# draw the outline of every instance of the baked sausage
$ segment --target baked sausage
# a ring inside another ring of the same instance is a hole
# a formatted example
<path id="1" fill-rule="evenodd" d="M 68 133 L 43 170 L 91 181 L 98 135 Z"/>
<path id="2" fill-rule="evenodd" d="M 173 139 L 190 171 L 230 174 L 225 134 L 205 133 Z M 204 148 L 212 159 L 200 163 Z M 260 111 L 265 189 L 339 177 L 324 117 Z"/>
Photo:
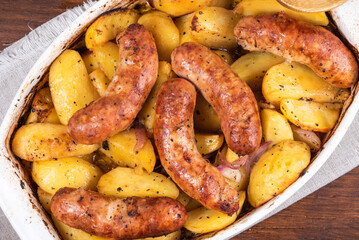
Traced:
<path id="1" fill-rule="evenodd" d="M 131 125 L 149 94 L 157 78 L 158 66 L 158 56 L 155 43 L 152 34 L 141 25 L 137 24 L 133 24 L 117 36 L 116 41 L 119 47 L 120 56 L 115 76 L 109 85 L 104 96 L 90 104 L 88 107 L 81 109 L 74 114 L 69 121 L 68 126 L 68 131 L 71 137 L 77 142 L 85 144 L 91 144 L 98 143 L 127 128 Z"/>
<path id="2" fill-rule="evenodd" d="M 196 97 L 196 91 L 194 86 L 189 82 L 183 79 L 177 79 L 163 83 L 157 96 L 156 109 L 156 118 L 154 130 L 154 134 L 155 142 L 162 165 L 166 171 L 182 190 L 195 199 L 202 203 L 205 207 L 225 213 L 232 214 L 238 210 L 238 195 L 237 191 L 227 184 L 222 174 L 212 165 L 203 158 L 196 148 L 193 125 L 193 112 L 195 107 Z"/>
<path id="3" fill-rule="evenodd" d="M 83 188 L 76 189 L 72 188 L 61 188 L 53 197 L 51 203 L 51 211 L 55 217 L 69 226 L 75 228 L 80 229 L 90 234 L 107 238 L 124 239 L 151 237 L 159 236 L 179 230 L 185 223 L 187 219 L 187 215 L 185 207 L 175 200 L 167 197 L 147 198 L 131 197 L 124 199 L 118 199 L 105 196 L 99 193 L 83 189 Z"/>
<path id="4" fill-rule="evenodd" d="M 309 23 L 293 19 L 282 12 L 274 15 L 252 16 L 248 16 L 240 19 L 234 30 L 238 44 L 250 51 L 266 51 L 283 57 L 289 60 L 298 62 L 306 65 L 312 69 L 316 74 L 324 79 L 332 85 L 342 88 L 347 88 L 352 86 L 358 79 L 358 65 L 354 56 L 346 46 L 334 34 L 322 27 L 313 25 Z"/>
<path id="5" fill-rule="evenodd" d="M 219 117 L 221 128 L 223 132 L 229 148 L 238 154 L 244 155 L 254 153 L 259 147 L 262 137 L 262 133 L 258 107 L 253 93 L 249 87 L 221 58 L 206 47 L 193 42 L 189 42 L 183 44 L 174 50 L 172 54 L 172 68 L 177 75 L 187 79 L 194 83 L 201 92 L 205 99 L 213 106 Z"/>

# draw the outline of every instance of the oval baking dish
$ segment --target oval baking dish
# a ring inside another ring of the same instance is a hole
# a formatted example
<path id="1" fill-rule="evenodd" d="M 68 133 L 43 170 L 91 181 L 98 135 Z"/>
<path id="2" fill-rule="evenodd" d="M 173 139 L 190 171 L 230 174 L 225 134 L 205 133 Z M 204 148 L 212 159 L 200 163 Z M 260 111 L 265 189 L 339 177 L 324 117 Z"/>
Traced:
<path id="1" fill-rule="evenodd" d="M 45 76 L 54 60 L 66 49 L 76 44 L 77 39 L 84 33 L 86 29 L 98 16 L 107 11 L 117 8 L 132 7 L 140 1 L 132 0 L 100 0 L 74 21 L 49 47 L 38 60 L 28 74 L 14 98 L 1 126 L 0 145 L 0 203 L 1 207 L 21 239 L 61 239 L 51 220 L 42 207 L 39 202 L 29 177 L 11 150 L 10 144 L 13 133 L 27 112 L 36 91 L 43 85 Z M 326 136 L 323 146 L 315 156 L 304 174 L 286 190 L 263 205 L 245 214 L 241 214 L 233 224 L 222 230 L 197 236 L 196 239 L 227 239 L 240 233 L 257 223 L 276 209 L 295 193 L 299 189 L 316 173 L 329 157 L 341 140 L 359 109 L 358 82 L 351 89 L 351 94 L 345 104 L 335 128 Z M 351 46 L 358 59 L 359 38 L 355 37 L 359 35 L 359 25 L 353 23 L 359 22 L 359 0 L 352 0 L 331 12 L 333 19 L 346 42 Z"/>

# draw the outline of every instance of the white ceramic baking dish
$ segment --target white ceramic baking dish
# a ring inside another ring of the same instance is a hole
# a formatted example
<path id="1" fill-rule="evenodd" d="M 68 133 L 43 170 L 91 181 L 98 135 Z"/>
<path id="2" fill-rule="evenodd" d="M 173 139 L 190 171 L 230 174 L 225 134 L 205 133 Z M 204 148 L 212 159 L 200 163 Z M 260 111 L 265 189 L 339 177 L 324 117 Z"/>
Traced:
<path id="1" fill-rule="evenodd" d="M 139 1 L 133 0 L 100 0 L 72 23 L 50 46 L 39 59 L 30 71 L 17 93 L 1 125 L 0 144 L 0 206 L 22 240 L 40 240 L 61 239 L 48 216 L 39 203 L 33 191 L 31 182 L 20 164 L 11 151 L 10 140 L 13 132 L 22 116 L 26 112 L 36 90 L 41 84 L 42 77 L 46 72 L 53 61 L 81 35 L 92 21 L 102 13 L 115 8 L 129 6 Z M 359 98 L 356 85 L 352 90 L 352 96 L 345 106 L 345 109 L 334 131 L 328 135 L 328 140 L 308 168 L 305 174 L 283 192 L 264 205 L 243 216 L 230 226 L 223 230 L 197 237 L 201 239 L 227 239 L 240 233 L 262 220 L 264 216 L 268 215 L 295 193 L 299 189 L 315 174 L 330 156 L 344 135 L 359 109 Z M 359 0 L 351 0 L 330 12 L 339 30 L 358 56 L 359 44 Z"/>

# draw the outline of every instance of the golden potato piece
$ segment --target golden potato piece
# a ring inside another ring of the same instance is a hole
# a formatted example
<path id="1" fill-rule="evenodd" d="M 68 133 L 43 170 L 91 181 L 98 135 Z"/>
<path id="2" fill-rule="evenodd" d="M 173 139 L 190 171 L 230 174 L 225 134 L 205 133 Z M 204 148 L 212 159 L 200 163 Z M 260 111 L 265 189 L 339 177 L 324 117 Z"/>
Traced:
<path id="1" fill-rule="evenodd" d="M 138 115 L 138 117 L 140 121 L 145 127 L 147 132 L 152 136 L 154 127 L 156 114 L 155 111 L 156 102 L 157 98 L 157 94 L 162 84 L 166 81 L 174 77 L 175 77 L 175 75 L 173 71 L 172 72 L 171 64 L 165 61 L 160 61 L 159 63 L 158 74 L 157 79 L 147 99 Z"/>
<path id="2" fill-rule="evenodd" d="M 147 30 L 151 32 L 155 40 L 157 49 L 158 50 L 159 60 L 162 60 L 170 62 L 171 60 L 171 54 L 174 49 L 179 45 L 179 31 L 170 16 L 163 12 L 157 11 L 152 11 L 143 15 L 139 18 L 138 23 L 143 25 Z"/>
<path id="3" fill-rule="evenodd" d="M 116 69 L 118 64 L 119 54 L 119 49 L 117 45 L 112 42 L 108 42 L 100 46 L 96 46 L 93 50 L 96 59 L 98 63 L 99 68 L 103 71 L 109 80 L 111 81 L 115 75 Z"/>
<path id="4" fill-rule="evenodd" d="M 114 239 L 98 237 L 99 236 L 92 235 L 83 231 L 82 230 L 73 228 L 67 225 L 60 221 L 53 215 L 51 215 L 52 217 L 52 219 L 57 229 L 64 240 L 114 240 Z"/>
<path id="5" fill-rule="evenodd" d="M 231 55 L 230 56 L 229 52 L 222 50 L 214 50 L 214 52 L 222 58 L 226 63 L 230 65 L 231 64 L 233 63 L 233 59 Z"/>
<path id="6" fill-rule="evenodd" d="M 217 134 L 205 134 L 197 133 L 195 134 L 196 144 L 197 148 L 200 154 L 205 155 L 213 152 L 217 150 L 222 146 L 224 139 L 223 135 Z"/>
<path id="7" fill-rule="evenodd" d="M 340 110 L 343 104 L 337 103 L 319 103 L 311 101 L 307 101 L 288 99 L 282 99 L 280 103 L 280 108 L 285 117 L 291 122 L 295 125 L 307 130 L 322 132 L 329 132 L 333 128 L 339 117 Z"/>
<path id="8" fill-rule="evenodd" d="M 310 68 L 304 65 L 297 63 L 284 62 L 284 63 L 274 66 L 268 70 L 263 79 L 262 91 L 266 101 L 278 107 L 281 99 L 299 99 L 312 100 L 318 102 L 343 102 L 348 98 L 350 93 L 348 89 L 343 89 L 332 86 L 313 72 Z"/>
<path id="9" fill-rule="evenodd" d="M 241 191 L 239 194 L 239 210 L 231 216 L 220 212 L 208 209 L 204 207 L 199 208 L 194 210 L 187 213 L 188 217 L 187 221 L 184 226 L 187 229 L 195 233 L 206 233 L 222 229 L 231 224 L 235 221 L 241 210 L 246 196 L 245 191 Z"/>
<path id="10" fill-rule="evenodd" d="M 88 154 L 93 152 L 100 148 L 98 144 L 91 145 L 77 144 L 68 134 L 66 126 L 57 124 L 43 123 L 36 123 L 22 126 L 16 131 L 12 141 L 12 149 L 15 155 L 28 161 L 37 161 L 50 160 L 59 158 L 75 156 Z"/>
<path id="11" fill-rule="evenodd" d="M 46 87 L 47 88 L 40 89 L 36 94 L 32 102 L 31 109 L 30 113 L 27 119 L 25 124 L 38 123 L 52 123 L 56 124 L 60 123 L 59 119 L 53 105 L 50 89 Z"/>
<path id="12" fill-rule="evenodd" d="M 150 237 L 142 239 L 140 240 L 180 240 L 181 238 L 181 232 L 179 229 L 178 231 L 170 233 L 170 234 L 165 235 L 158 237 Z"/>
<path id="13" fill-rule="evenodd" d="M 96 58 L 94 53 L 92 51 L 88 50 L 80 56 L 82 57 L 82 58 L 85 64 L 87 70 L 89 74 L 94 71 L 98 68 L 99 68 L 98 62 Z"/>
<path id="14" fill-rule="evenodd" d="M 191 22 L 193 15 L 194 14 L 188 14 L 181 17 L 175 19 L 175 23 L 179 31 L 180 37 L 180 44 L 182 44 L 186 42 L 196 42 L 191 33 Z"/>
<path id="15" fill-rule="evenodd" d="M 111 137 L 107 140 L 103 142 L 100 151 L 113 160 L 117 165 L 124 167 L 139 168 L 143 168 L 149 173 L 153 171 L 156 162 L 156 158 L 152 144 L 148 138 L 141 150 L 135 151 L 135 147 L 137 142 L 136 136 L 135 129 L 130 129 L 119 133 Z"/>
<path id="16" fill-rule="evenodd" d="M 275 144 L 284 140 L 293 140 L 293 134 L 290 126 L 287 119 L 281 114 L 274 110 L 267 109 L 263 109 L 261 112 L 261 117 L 263 136 L 266 142 L 271 141 L 272 144 Z"/>
<path id="17" fill-rule="evenodd" d="M 186 211 L 188 212 L 199 208 L 204 206 L 199 202 L 196 200 L 192 198 L 191 198 L 189 202 L 185 207 L 186 207 Z"/>
<path id="18" fill-rule="evenodd" d="M 179 191 L 176 185 L 172 181 L 172 180 L 163 175 L 154 172 L 150 173 L 145 172 L 141 175 L 136 174 L 134 169 L 128 168 L 118 167 L 103 175 L 100 179 L 97 186 L 98 192 L 110 196 L 121 198 L 136 196 L 141 197 L 157 197 L 166 196 L 175 199 L 179 196 Z"/>
<path id="19" fill-rule="evenodd" d="M 98 68 L 89 75 L 91 81 L 97 91 L 100 96 L 103 96 L 105 93 L 110 82 L 110 81 L 106 76 L 102 70 Z"/>
<path id="20" fill-rule="evenodd" d="M 90 81 L 86 67 L 79 53 L 73 50 L 66 50 L 52 63 L 49 74 L 49 82 L 53 103 L 61 123 L 67 125 L 69 120 L 75 112 L 87 106 L 91 102 L 99 97 L 95 89 Z"/>
<path id="21" fill-rule="evenodd" d="M 47 192 L 43 190 L 39 187 L 37 190 L 38 197 L 41 204 L 43 206 L 47 213 L 51 214 L 51 210 L 50 207 L 51 201 L 53 194 L 47 193 Z"/>
<path id="22" fill-rule="evenodd" d="M 191 33 L 194 39 L 199 43 L 210 48 L 217 49 L 232 49 L 238 46 L 234 34 L 234 29 L 239 19 L 237 15 L 232 11 L 224 8 L 218 7 L 206 7 L 194 13 L 191 20 Z"/>
<path id="23" fill-rule="evenodd" d="M 311 157 L 309 146 L 305 143 L 291 140 L 285 140 L 275 145 L 263 154 L 253 168 L 250 177 L 248 192 L 248 200 L 253 207 L 257 207 L 261 205 L 282 192 L 294 182 L 308 165 Z"/>
<path id="24" fill-rule="evenodd" d="M 136 23 L 139 17 L 139 15 L 135 10 L 131 9 L 115 9 L 117 10 L 110 11 L 103 14 L 92 23 L 86 32 L 85 37 L 86 46 L 88 49 L 92 49 L 97 46 L 105 43 L 115 38 L 118 34 L 124 30 L 130 25 Z"/>
<path id="25" fill-rule="evenodd" d="M 294 11 L 287 8 L 278 3 L 276 0 L 241 0 L 237 5 L 234 10 L 238 14 L 241 16 L 255 15 L 272 14 L 277 13 L 282 11 L 291 17 L 295 19 L 309 22 L 316 25 L 321 25 L 325 26 L 328 25 L 329 21 L 325 13 L 326 12 L 311 13 L 307 13 Z"/>
<path id="26" fill-rule="evenodd" d="M 294 126 L 296 125 L 291 125 L 292 130 L 293 134 L 294 140 L 299 141 L 305 142 L 311 149 L 312 152 L 315 152 L 319 150 L 321 146 L 321 140 L 316 133 L 308 130 L 305 130 L 301 128 Z"/>
<path id="27" fill-rule="evenodd" d="M 32 174 L 33 179 L 39 187 L 48 193 L 55 194 L 60 188 L 67 187 L 75 188 L 84 187 L 95 191 L 97 183 L 102 175 L 102 171 L 94 165 L 80 158 L 74 157 L 70 157 L 68 158 L 62 158 L 57 160 L 47 161 L 41 161 L 33 163 Z"/>
<path id="28" fill-rule="evenodd" d="M 206 6 L 216 6 L 225 8 L 229 8 L 232 4 L 232 0 L 152 0 L 153 4 L 153 6 L 157 9 L 162 11 L 165 12 L 173 17 L 176 17 L 184 15 L 201 9 Z"/>
<path id="29" fill-rule="evenodd" d="M 197 94 L 196 104 L 194 114 L 194 123 L 195 129 L 200 131 L 207 132 L 219 132 L 221 129 L 218 115 L 217 114 L 213 108 L 204 98 L 201 94 Z"/>
<path id="30" fill-rule="evenodd" d="M 182 204 L 182 205 L 186 207 L 188 205 L 192 198 L 187 195 L 186 193 L 181 190 L 180 190 L 179 194 L 176 200 Z"/>
<path id="31" fill-rule="evenodd" d="M 251 52 L 242 56 L 234 62 L 231 66 L 232 70 L 236 72 L 240 78 L 246 82 L 250 86 L 253 91 L 257 91 L 262 89 L 262 81 L 264 76 L 268 69 L 275 65 L 279 64 L 285 61 L 284 59 L 278 56 L 265 52 Z"/>

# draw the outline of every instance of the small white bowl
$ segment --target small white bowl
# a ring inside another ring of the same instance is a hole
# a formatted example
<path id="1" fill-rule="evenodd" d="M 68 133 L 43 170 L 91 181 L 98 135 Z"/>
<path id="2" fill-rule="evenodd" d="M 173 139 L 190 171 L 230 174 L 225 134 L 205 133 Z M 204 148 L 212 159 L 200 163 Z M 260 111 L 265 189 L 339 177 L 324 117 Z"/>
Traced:
<path id="1" fill-rule="evenodd" d="M 22 115 L 26 112 L 36 90 L 41 84 L 42 77 L 48 70 L 52 62 L 80 36 L 91 22 L 102 13 L 115 8 L 131 6 L 138 1 L 134 0 L 101 0 L 76 19 L 49 47 L 38 60 L 28 74 L 17 93 L 1 125 L 0 144 L 0 206 L 22 240 L 40 240 L 61 239 L 48 216 L 38 201 L 32 188 L 30 180 L 11 150 L 10 145 L 11 136 L 16 128 Z M 198 239 L 227 239 L 244 231 L 260 221 L 267 215 L 272 212 L 290 197 L 299 189 L 316 173 L 329 157 L 341 140 L 355 116 L 359 108 L 359 98 L 357 94 L 357 85 L 353 88 L 351 98 L 345 106 L 346 110 L 329 139 L 324 145 L 321 151 L 312 162 L 304 175 L 283 192 L 262 206 L 243 216 L 230 226 L 220 231 L 199 236 Z M 359 0 L 351 0 L 330 12 L 339 30 L 352 46 L 359 52 Z"/>

